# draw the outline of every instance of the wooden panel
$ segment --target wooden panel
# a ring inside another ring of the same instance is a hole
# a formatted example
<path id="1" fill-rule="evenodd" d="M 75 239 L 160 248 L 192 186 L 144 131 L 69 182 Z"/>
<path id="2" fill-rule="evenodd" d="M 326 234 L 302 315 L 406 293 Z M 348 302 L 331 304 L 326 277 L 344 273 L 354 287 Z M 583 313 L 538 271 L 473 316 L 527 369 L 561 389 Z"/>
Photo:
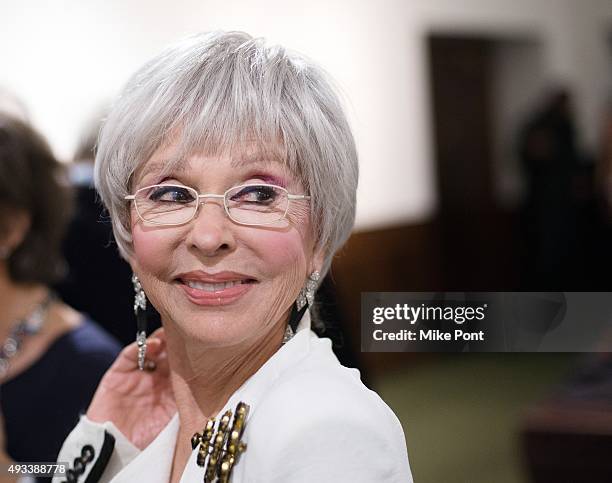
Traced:
<path id="1" fill-rule="evenodd" d="M 436 231 L 435 224 L 427 224 L 401 226 L 382 230 L 354 234 L 334 261 L 331 274 L 331 283 L 338 306 L 338 314 L 351 350 L 367 380 L 375 379 L 377 375 L 396 367 L 415 361 L 416 354 L 392 353 L 360 353 L 360 319 L 361 293 L 369 291 L 418 291 L 439 290 L 441 285 Z"/>

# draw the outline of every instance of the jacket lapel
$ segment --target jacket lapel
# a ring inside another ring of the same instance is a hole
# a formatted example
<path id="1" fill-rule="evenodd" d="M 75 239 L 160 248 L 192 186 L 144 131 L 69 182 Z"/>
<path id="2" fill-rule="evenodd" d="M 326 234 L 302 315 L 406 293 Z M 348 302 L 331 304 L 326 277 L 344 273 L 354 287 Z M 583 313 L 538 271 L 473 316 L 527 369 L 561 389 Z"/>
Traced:
<path id="1" fill-rule="evenodd" d="M 113 479 L 113 483 L 132 483 L 137 481 L 141 481 L 149 483 L 167 483 L 170 478 L 175 445 L 179 427 L 178 413 L 174 416 L 154 441 L 148 446 L 127 466 Z"/>
<path id="2" fill-rule="evenodd" d="M 307 355 L 310 346 L 311 324 L 309 311 L 307 310 L 302 318 L 292 339 L 284 345 L 250 378 L 232 395 L 217 417 L 217 422 L 228 409 L 234 414 L 237 404 L 242 401 L 251 407 L 246 421 L 243 441 L 247 444 L 247 448 L 232 471 L 232 483 L 246 482 L 242 474 L 240 461 L 244 458 L 248 458 L 249 432 L 249 421 L 257 412 L 258 403 L 265 395 L 281 374 L 291 366 Z M 198 466 L 196 460 L 198 452 L 196 448 L 190 456 L 179 483 L 191 483 L 195 481 L 202 481 L 204 473 L 204 468 Z"/>

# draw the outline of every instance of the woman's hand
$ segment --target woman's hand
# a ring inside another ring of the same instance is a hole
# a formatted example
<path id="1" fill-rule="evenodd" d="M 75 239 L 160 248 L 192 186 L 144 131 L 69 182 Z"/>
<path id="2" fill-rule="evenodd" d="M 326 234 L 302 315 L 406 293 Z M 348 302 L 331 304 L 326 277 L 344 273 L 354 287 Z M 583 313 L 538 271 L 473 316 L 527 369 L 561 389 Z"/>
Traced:
<path id="1" fill-rule="evenodd" d="M 163 328 L 160 328 L 147 339 L 146 364 L 155 363 L 155 370 L 140 371 L 137 367 L 137 346 L 135 342 L 124 348 L 116 360 L 103 377 L 94 396 L 87 412 L 87 417 L 94 422 L 112 421 L 119 430 L 137 447 L 142 449 L 152 442 L 176 412 L 176 406 L 170 382 L 170 374 Z"/>

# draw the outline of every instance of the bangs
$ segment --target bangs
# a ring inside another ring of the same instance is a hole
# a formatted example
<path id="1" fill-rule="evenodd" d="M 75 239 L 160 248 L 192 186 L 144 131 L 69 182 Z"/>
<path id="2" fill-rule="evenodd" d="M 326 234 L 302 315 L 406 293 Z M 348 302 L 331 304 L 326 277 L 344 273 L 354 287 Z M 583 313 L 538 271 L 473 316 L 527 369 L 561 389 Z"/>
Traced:
<path id="1" fill-rule="evenodd" d="M 159 79 L 148 79 L 148 85 L 155 85 L 155 92 L 142 93 L 148 104 L 139 118 L 133 120 L 132 129 L 139 134 L 129 148 L 138 159 L 134 165 L 136 171 L 164 144 L 178 141 L 176 150 L 162 171 L 170 173 L 194 153 L 215 157 L 228 154 L 232 159 L 255 157 L 259 159 L 279 161 L 308 188 L 307 177 L 301 168 L 307 155 L 305 147 L 310 146 L 313 141 L 306 127 L 307 121 L 295 112 L 304 112 L 306 105 L 296 106 L 296 96 L 291 96 L 305 81 L 303 73 L 297 63 L 292 63 L 283 48 L 266 49 L 267 56 L 261 55 L 259 41 L 255 39 L 240 44 L 221 55 L 208 49 L 205 58 L 170 75 L 172 67 L 167 67 Z M 311 104 L 313 100 L 302 101 L 297 104 Z"/>

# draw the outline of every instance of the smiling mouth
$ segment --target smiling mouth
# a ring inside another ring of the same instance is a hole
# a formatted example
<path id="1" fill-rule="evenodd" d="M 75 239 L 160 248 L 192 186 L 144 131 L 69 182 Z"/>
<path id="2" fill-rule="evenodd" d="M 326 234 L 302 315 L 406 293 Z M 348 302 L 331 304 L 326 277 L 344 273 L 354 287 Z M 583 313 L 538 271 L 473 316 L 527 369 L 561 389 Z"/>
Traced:
<path id="1" fill-rule="evenodd" d="M 258 283 L 253 279 L 236 280 L 216 283 L 204 282 L 192 280 L 186 280 L 178 279 L 178 282 L 183 284 L 193 289 L 199 290 L 212 293 L 220 292 L 239 285 L 250 284 Z"/>
<path id="2" fill-rule="evenodd" d="M 177 278 L 178 285 L 185 294 L 190 302 L 198 306 L 222 306 L 232 304 L 239 300 L 248 293 L 259 281 L 250 278 L 216 281 L 193 280 L 195 279 L 185 278 Z"/>

